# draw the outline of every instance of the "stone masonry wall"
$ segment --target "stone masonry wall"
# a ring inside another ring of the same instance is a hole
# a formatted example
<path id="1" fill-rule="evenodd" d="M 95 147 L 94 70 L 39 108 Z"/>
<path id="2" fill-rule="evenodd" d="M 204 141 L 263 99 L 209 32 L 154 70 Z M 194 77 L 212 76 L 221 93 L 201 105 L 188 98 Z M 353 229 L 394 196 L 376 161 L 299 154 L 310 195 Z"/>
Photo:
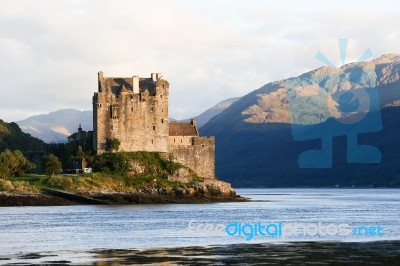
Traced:
<path id="1" fill-rule="evenodd" d="M 169 151 L 172 155 L 175 161 L 180 163 L 189 167 L 193 170 L 201 177 L 208 179 L 215 179 L 215 137 L 191 137 L 190 145 L 185 144 L 183 145 L 175 144 L 177 145 L 169 145 Z M 178 136 L 169 136 L 169 142 L 175 138 L 175 143 L 177 142 Z M 185 137 L 186 141 L 189 137 Z"/>
<path id="2" fill-rule="evenodd" d="M 185 136 L 169 136 L 168 107 L 169 83 L 161 78 L 161 74 L 153 73 L 150 78 L 140 78 L 136 76 L 129 78 L 103 77 L 103 73 L 99 71 L 98 84 L 98 92 L 93 95 L 93 146 L 98 154 L 104 153 L 106 140 L 115 138 L 121 141 L 119 151 L 146 151 L 172 155 L 175 161 L 191 168 L 202 178 L 215 179 L 215 137 L 199 137 L 197 130 L 187 132 L 187 128 L 181 132 Z M 178 126 L 175 133 L 182 129 Z M 196 126 L 194 120 L 190 126 Z"/>
<path id="3" fill-rule="evenodd" d="M 93 98 L 94 122 L 94 146 L 98 154 L 105 152 L 105 145 L 106 139 L 117 138 L 121 143 L 119 151 L 141 151 L 164 152 L 168 152 L 168 102 L 169 86 L 168 82 L 164 80 L 140 79 L 140 90 L 135 94 L 133 88 L 133 82 L 130 83 L 128 78 L 103 78 L 101 73 L 99 73 L 99 92 L 95 94 Z"/>
<path id="4" fill-rule="evenodd" d="M 192 145 L 193 140 L 194 136 L 169 136 L 169 145 L 170 147 L 174 145 Z"/>

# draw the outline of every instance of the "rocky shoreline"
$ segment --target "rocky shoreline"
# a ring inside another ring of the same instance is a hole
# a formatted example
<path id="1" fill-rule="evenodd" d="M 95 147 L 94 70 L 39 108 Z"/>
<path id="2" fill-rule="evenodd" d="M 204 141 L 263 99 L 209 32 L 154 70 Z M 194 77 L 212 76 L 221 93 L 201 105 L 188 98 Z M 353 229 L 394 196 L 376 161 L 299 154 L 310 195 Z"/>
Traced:
<path id="1" fill-rule="evenodd" d="M 5 193 L 0 193 L 0 207 L 24 206 L 57 206 L 72 205 L 76 205 L 80 203 L 75 202 L 59 197 L 48 196 L 43 194 L 27 194 Z"/>
<path id="2" fill-rule="evenodd" d="M 43 192 L 42 194 L 28 194 L 0 193 L 0 206 L 54 206 L 73 205 L 96 204 L 144 204 L 193 203 L 228 202 L 247 201 L 248 199 L 237 195 L 228 183 L 220 181 L 213 180 L 198 183 L 192 187 L 184 188 L 164 188 L 150 187 L 131 192 L 107 191 L 97 191 L 73 194 L 68 192 L 65 196 L 63 193 L 51 194 Z M 90 203 L 87 199 L 92 199 L 94 203 Z M 80 200 L 81 196 L 84 200 Z"/>

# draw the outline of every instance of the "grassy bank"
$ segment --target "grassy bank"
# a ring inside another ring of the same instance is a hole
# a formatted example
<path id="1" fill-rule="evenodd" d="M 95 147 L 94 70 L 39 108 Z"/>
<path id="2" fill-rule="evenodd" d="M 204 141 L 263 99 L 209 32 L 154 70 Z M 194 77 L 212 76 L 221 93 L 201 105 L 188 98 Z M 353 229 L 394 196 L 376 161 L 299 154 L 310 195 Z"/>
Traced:
<path id="1" fill-rule="evenodd" d="M 92 174 L 68 175 L 57 175 L 53 176 L 39 175 L 26 175 L 19 177 L 15 177 L 0 179 L 0 191 L 5 192 L 19 194 L 31 194 L 40 193 L 43 188 L 59 189 L 71 192 L 89 193 L 90 192 L 133 192 L 141 189 L 152 188 L 185 188 L 192 185 L 196 181 L 202 181 L 192 170 L 181 164 L 175 162 L 162 156 L 158 153 L 148 152 L 122 152 L 120 153 L 109 153 L 87 158 L 91 167 L 96 171 Z M 168 176 L 174 175 L 183 168 L 191 178 L 192 182 L 181 182 L 168 180 Z"/>
<path id="2" fill-rule="evenodd" d="M 141 189 L 152 188 L 184 188 L 190 186 L 191 183 L 178 182 L 152 176 L 119 176 L 102 173 L 94 173 L 92 174 L 70 175 L 60 175 L 51 177 L 43 175 L 28 175 L 21 177 L 16 177 L 0 180 L 0 191 L 11 193 L 16 193 L 20 194 L 27 193 L 27 194 L 38 193 L 44 188 L 62 189 L 66 191 L 83 193 L 88 192 L 133 192 Z"/>
<path id="3" fill-rule="evenodd" d="M 23 177 L 17 177 L 5 179 L 0 179 L 0 192 L 12 193 L 19 194 L 36 194 L 40 193 L 41 189 L 41 184 L 40 177 L 36 176 L 25 176 Z"/>

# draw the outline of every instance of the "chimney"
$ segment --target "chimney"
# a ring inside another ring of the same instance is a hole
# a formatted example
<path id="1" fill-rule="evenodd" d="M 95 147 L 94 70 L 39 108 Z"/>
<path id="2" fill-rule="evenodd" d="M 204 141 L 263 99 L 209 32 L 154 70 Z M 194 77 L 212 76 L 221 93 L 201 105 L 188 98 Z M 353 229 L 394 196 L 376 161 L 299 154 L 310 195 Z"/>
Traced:
<path id="1" fill-rule="evenodd" d="M 133 93 L 135 94 L 139 94 L 140 90 L 139 89 L 139 77 L 137 76 L 133 76 L 132 79 L 132 85 Z"/>
<path id="2" fill-rule="evenodd" d="M 103 72 L 101 71 L 99 71 L 98 74 L 98 90 L 100 93 L 102 89 L 101 85 L 102 85 L 103 78 L 104 80 L 103 76 Z"/>
<path id="3" fill-rule="evenodd" d="M 190 121 L 191 124 L 195 127 L 197 127 L 196 119 L 194 118 L 193 117 Z"/>
<path id="4" fill-rule="evenodd" d="M 151 78 L 153 81 L 153 82 L 157 81 L 157 73 L 151 73 Z"/>

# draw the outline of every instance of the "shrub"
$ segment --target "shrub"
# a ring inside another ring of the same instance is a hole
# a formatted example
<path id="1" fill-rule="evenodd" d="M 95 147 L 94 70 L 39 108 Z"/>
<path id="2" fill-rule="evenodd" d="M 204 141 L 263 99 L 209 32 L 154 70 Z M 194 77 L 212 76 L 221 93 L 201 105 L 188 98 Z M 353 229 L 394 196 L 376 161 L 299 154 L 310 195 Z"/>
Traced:
<path id="1" fill-rule="evenodd" d="M 131 171 L 131 167 L 129 161 L 129 157 L 125 154 L 127 153 L 108 153 L 106 154 L 98 155 L 93 162 L 92 166 L 95 171 L 100 171 L 106 173 L 115 175 L 126 176 Z"/>
<path id="2" fill-rule="evenodd" d="M 51 176 L 48 181 L 48 185 L 51 187 L 57 188 L 65 190 L 72 190 L 74 187 L 74 182 L 71 177 L 67 176 Z"/>
<path id="3" fill-rule="evenodd" d="M 164 173 L 162 172 L 167 172 L 168 174 L 172 174 L 177 170 L 183 167 L 183 165 L 179 163 L 173 162 L 171 158 L 169 160 L 162 157 L 159 153 L 155 152 L 132 152 L 127 154 L 132 160 L 136 160 L 148 166 L 147 173 L 145 174 L 156 175 L 163 175 Z"/>
<path id="4" fill-rule="evenodd" d="M 14 187 L 12 183 L 8 180 L 1 180 L 0 178 L 0 191 L 8 192 L 12 192 L 14 189 Z"/>
<path id="5" fill-rule="evenodd" d="M 21 193 L 39 193 L 39 189 L 35 186 L 33 186 L 26 182 L 22 181 L 12 183 L 11 181 L 2 179 L 4 180 L 0 180 L 0 191 L 6 192 Z"/>
<path id="6" fill-rule="evenodd" d="M 0 153 L 0 178 L 5 178 L 9 177 L 20 176 L 27 172 L 28 171 L 36 167 L 36 165 L 32 163 L 27 159 L 24 156 L 21 151 L 17 150 L 16 150 L 12 152 L 9 150 L 5 150 L 4 152 Z"/>
<path id="7" fill-rule="evenodd" d="M 62 166 L 62 165 L 58 158 L 52 154 L 51 154 L 48 156 L 44 157 L 43 161 L 44 167 L 46 173 L 53 176 L 59 174 L 60 174 Z"/>
<path id="8" fill-rule="evenodd" d="M 110 152 L 114 151 L 118 151 L 121 143 L 119 139 L 115 138 L 108 138 L 110 139 L 106 139 L 105 148 L 106 151 Z"/>
<path id="9" fill-rule="evenodd" d="M 31 185 L 26 182 L 22 181 L 23 182 L 16 182 L 13 184 L 14 188 L 13 192 L 22 193 L 39 193 L 39 189 L 36 187 Z"/>
<path id="10" fill-rule="evenodd" d="M 150 152 L 141 151 L 137 152 L 130 152 L 108 153 L 95 156 L 90 164 L 95 171 L 124 177 L 129 175 L 132 171 L 132 163 L 134 162 L 144 166 L 144 169 L 140 175 L 141 176 L 148 176 L 159 177 L 167 179 L 169 174 L 170 175 L 174 174 L 177 170 L 186 167 L 181 164 L 165 158 L 156 152 Z M 191 174 L 196 175 L 192 170 Z"/>

